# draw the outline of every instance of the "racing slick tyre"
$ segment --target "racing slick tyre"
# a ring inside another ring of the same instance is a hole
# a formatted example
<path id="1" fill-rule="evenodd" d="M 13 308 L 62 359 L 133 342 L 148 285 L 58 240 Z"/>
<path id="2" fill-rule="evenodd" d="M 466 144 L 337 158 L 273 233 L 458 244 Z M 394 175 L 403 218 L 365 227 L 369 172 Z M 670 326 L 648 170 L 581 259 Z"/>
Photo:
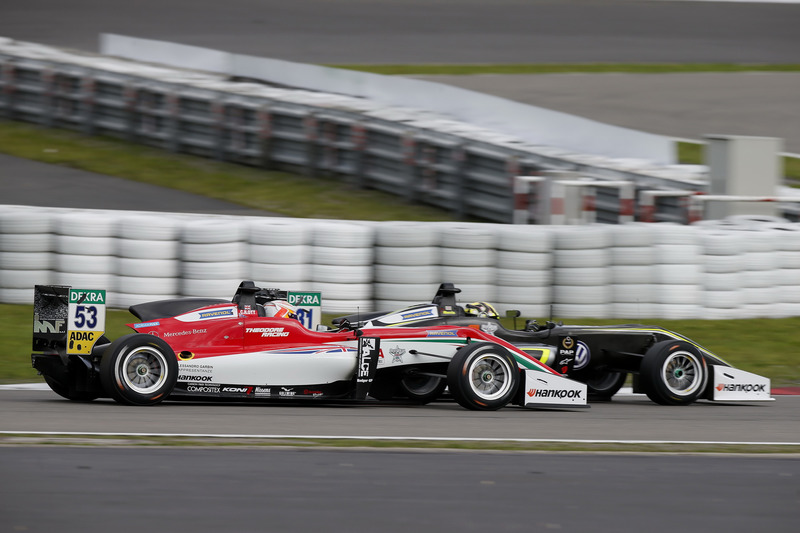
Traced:
<path id="1" fill-rule="evenodd" d="M 646 352 L 640 368 L 640 383 L 645 393 L 653 402 L 663 405 L 687 405 L 693 403 L 704 391 L 708 378 L 707 364 L 703 355 L 692 345 L 683 341 L 667 340 L 655 344 Z"/>
<path id="2" fill-rule="evenodd" d="M 508 404 L 515 396 L 520 380 L 520 372 L 514 357 L 502 347 L 492 343 L 474 343 L 458 350 L 448 366 L 447 375 L 447 384 L 453 397 L 462 407 L 472 410 L 497 410 Z"/>
<path id="3" fill-rule="evenodd" d="M 439 398 L 447 387 L 447 380 L 436 376 L 419 375 L 406 377 L 399 382 L 399 392 L 408 399 L 417 404 L 426 404 Z"/>
<path id="4" fill-rule="evenodd" d="M 622 388 L 627 378 L 627 373 L 622 372 L 602 371 L 591 371 L 586 375 L 580 378 L 587 386 L 587 392 L 590 397 L 597 401 L 610 401 L 613 396 Z"/>
<path id="5" fill-rule="evenodd" d="M 52 391 L 61 396 L 69 400 L 80 402 L 88 402 L 97 398 L 98 394 L 86 391 L 78 391 L 72 390 L 68 383 L 63 382 L 45 374 L 43 376 L 45 381 Z"/>
<path id="6" fill-rule="evenodd" d="M 117 402 L 130 405 L 152 405 L 161 402 L 171 393 L 177 381 L 178 373 L 177 359 L 171 347 L 164 341 L 154 335 L 133 333 L 116 339 L 104 352 L 100 367 L 100 376 L 103 389 Z"/>
<path id="7" fill-rule="evenodd" d="M 101 393 L 91 390 L 76 390 L 75 383 L 77 380 L 75 373 L 75 365 L 83 366 L 73 360 L 70 360 L 67 371 L 57 376 L 43 374 L 43 378 L 52 391 L 66 399 L 79 402 L 88 402 L 100 397 Z M 101 335 L 97 341 L 92 353 L 97 353 L 97 350 L 102 350 L 112 342 L 105 335 Z"/>
<path id="8" fill-rule="evenodd" d="M 389 401 L 393 399 L 398 395 L 399 387 L 399 379 L 395 376 L 388 376 L 379 374 L 374 378 L 369 390 L 368 395 L 377 400 L 382 401 Z"/>

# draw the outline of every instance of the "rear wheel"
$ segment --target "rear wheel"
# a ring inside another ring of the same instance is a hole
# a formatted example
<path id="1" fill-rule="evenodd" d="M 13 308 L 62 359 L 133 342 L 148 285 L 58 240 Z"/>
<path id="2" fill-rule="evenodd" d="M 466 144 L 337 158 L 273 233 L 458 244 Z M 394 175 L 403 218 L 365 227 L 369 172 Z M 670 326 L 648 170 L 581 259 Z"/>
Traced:
<path id="1" fill-rule="evenodd" d="M 623 372 L 603 371 L 590 371 L 587 375 L 579 377 L 579 380 L 584 382 L 587 386 L 587 394 L 596 400 L 605 401 L 609 401 L 623 386 L 627 378 L 627 374 Z"/>
<path id="2" fill-rule="evenodd" d="M 402 379 L 399 384 L 399 392 L 414 402 L 421 404 L 426 404 L 439 398 L 442 394 L 447 386 L 446 379 L 434 376 L 420 375 L 406 377 Z"/>
<path id="3" fill-rule="evenodd" d="M 447 373 L 447 383 L 453 396 L 462 407 L 473 410 L 496 410 L 508 404 L 515 396 L 520 380 L 520 372 L 514 357 L 502 347 L 492 343 L 474 343 L 458 350 L 449 365 Z"/>
<path id="4" fill-rule="evenodd" d="M 389 401 L 395 398 L 398 393 L 399 387 L 399 380 L 393 377 L 388 377 L 379 373 L 377 374 L 373 380 L 368 393 L 372 397 L 380 401 Z"/>
<path id="5" fill-rule="evenodd" d="M 652 401 L 664 405 L 687 405 L 693 403 L 704 391 L 708 377 L 707 365 L 704 357 L 697 348 L 687 342 L 670 340 L 657 343 L 646 352 L 640 368 L 640 380 L 643 390 Z"/>
<path id="6" fill-rule="evenodd" d="M 73 401 L 86 402 L 96 399 L 99 395 L 93 392 L 81 391 L 76 391 L 74 387 L 70 387 L 69 383 L 63 381 L 44 374 L 43 376 L 48 386 L 57 394 L 65 398 Z M 66 375 L 66 379 L 69 379 L 69 375 Z"/>
<path id="7" fill-rule="evenodd" d="M 177 380 L 178 372 L 177 358 L 169 345 L 158 337 L 146 334 L 131 334 L 117 339 L 107 348 L 103 355 L 100 368 L 101 383 L 106 392 L 118 402 L 131 405 L 151 405 L 163 401 L 172 391 Z"/>

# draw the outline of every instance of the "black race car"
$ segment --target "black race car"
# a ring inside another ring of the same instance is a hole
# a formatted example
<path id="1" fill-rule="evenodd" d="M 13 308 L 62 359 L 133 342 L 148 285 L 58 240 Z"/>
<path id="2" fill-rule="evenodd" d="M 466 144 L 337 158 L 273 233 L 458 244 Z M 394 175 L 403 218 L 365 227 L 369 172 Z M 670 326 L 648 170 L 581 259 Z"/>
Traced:
<path id="1" fill-rule="evenodd" d="M 564 375 L 587 384 L 590 399 L 608 400 L 620 390 L 629 374 L 633 375 L 634 392 L 643 392 L 654 402 L 665 405 L 687 405 L 699 399 L 717 401 L 770 401 L 770 379 L 735 368 L 716 355 L 690 339 L 660 327 L 631 324 L 600 326 L 573 325 L 549 322 L 543 325 L 531 320 L 526 321 L 524 329 L 508 329 L 502 325 L 493 307 L 481 301 L 461 306 L 456 303 L 456 295 L 461 291 L 450 283 L 442 283 L 431 303 L 414 305 L 397 311 L 352 315 L 335 319 L 333 325 L 349 324 L 360 327 L 389 327 L 408 326 L 419 327 L 442 325 L 473 327 L 494 335 L 514 345 Z M 519 316 L 518 312 L 509 312 L 513 316 Z"/>

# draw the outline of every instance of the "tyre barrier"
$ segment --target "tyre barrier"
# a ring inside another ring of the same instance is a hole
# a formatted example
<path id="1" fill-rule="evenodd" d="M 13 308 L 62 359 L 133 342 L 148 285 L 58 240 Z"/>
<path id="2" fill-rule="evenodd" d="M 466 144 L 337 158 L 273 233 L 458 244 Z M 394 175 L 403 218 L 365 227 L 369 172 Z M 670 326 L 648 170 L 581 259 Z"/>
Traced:
<path id="1" fill-rule="evenodd" d="M 322 312 L 344 314 L 394 309 L 431 300 L 440 282 L 451 282 L 463 290 L 457 297 L 460 304 L 488 300 L 501 314 L 516 308 L 524 317 L 565 319 L 586 317 L 640 321 L 647 319 L 733 319 L 800 316 L 800 224 L 772 218 L 736 217 L 686 226 L 670 223 L 633 223 L 621 225 L 554 226 L 456 223 L 326 221 L 318 220 L 0 206 L 0 303 L 31 304 L 34 284 L 64 284 L 107 290 L 109 307 L 124 308 L 142 302 L 185 296 L 231 298 L 241 279 L 253 279 L 259 286 L 322 293 Z"/>

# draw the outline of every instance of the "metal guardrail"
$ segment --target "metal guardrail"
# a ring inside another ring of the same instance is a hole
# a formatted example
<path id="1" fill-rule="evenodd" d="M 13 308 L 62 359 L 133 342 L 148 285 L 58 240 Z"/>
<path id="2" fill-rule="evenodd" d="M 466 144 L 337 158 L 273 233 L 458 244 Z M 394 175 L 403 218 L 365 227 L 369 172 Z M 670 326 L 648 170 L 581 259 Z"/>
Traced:
<path id="1" fill-rule="evenodd" d="M 0 52 L 0 116 L 50 127 L 71 129 L 92 135 L 108 135 L 167 150 L 271 169 L 285 169 L 313 176 L 334 177 L 358 187 L 370 188 L 404 196 L 410 201 L 445 209 L 461 217 L 468 216 L 493 222 L 514 223 L 514 177 L 555 170 L 589 174 L 595 179 L 632 182 L 637 190 L 670 189 L 703 190 L 705 183 L 595 165 L 589 157 L 561 158 L 514 147 L 513 143 L 478 141 L 465 134 L 442 132 L 419 121 L 375 117 L 357 110 L 327 105 L 318 106 L 224 90 L 211 84 L 167 82 L 142 75 L 125 74 L 66 62 L 14 56 Z M 598 187 L 595 203 L 597 222 L 618 223 L 621 203 L 616 191 Z M 659 206 L 661 219 L 678 220 L 683 218 L 680 205 L 665 203 Z"/>

